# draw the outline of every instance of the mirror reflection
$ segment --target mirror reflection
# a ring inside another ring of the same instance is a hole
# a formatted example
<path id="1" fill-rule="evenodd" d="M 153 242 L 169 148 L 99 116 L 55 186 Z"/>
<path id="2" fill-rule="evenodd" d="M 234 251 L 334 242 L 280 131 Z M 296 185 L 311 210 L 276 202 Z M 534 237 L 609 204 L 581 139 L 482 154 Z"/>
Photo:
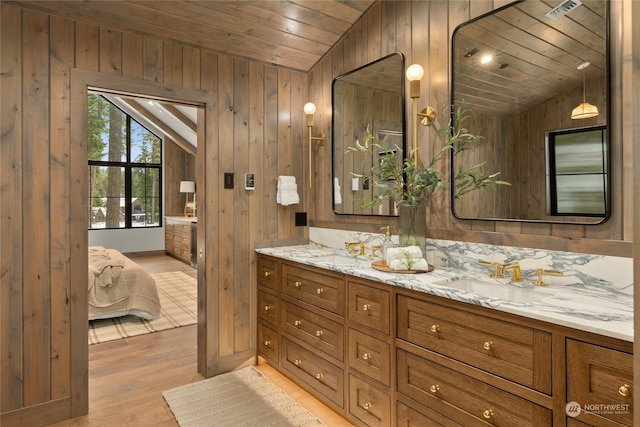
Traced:
<path id="1" fill-rule="evenodd" d="M 383 215 L 397 215 L 394 200 L 385 200 L 381 206 L 373 208 L 364 208 L 358 205 L 358 200 L 376 198 L 380 190 L 361 178 L 356 178 L 353 174 L 367 174 L 380 159 L 374 155 L 364 158 L 347 153 L 347 148 L 354 145 L 355 141 L 363 141 L 368 130 L 381 141 L 387 139 L 387 147 L 399 146 L 405 153 L 404 88 L 404 56 L 399 53 L 395 53 L 335 78 L 332 85 L 333 157 L 333 202 L 334 212 L 338 214 Z"/>
<path id="2" fill-rule="evenodd" d="M 472 111 L 468 127 L 472 132 L 479 131 L 486 141 L 474 151 L 457 156 L 451 161 L 453 170 L 486 159 L 488 170 L 501 171 L 500 179 L 510 182 L 512 186 L 500 186 L 495 193 L 483 192 L 452 200 L 453 213 L 457 218 L 580 223 L 591 224 L 603 222 L 610 213 L 610 188 L 606 173 L 609 163 L 609 139 L 607 130 L 609 115 L 607 3 L 603 0 L 561 1 L 524 0 L 504 7 L 459 26 L 452 36 L 452 101 L 455 106 L 465 105 Z M 576 186 L 576 180 L 565 175 L 558 177 L 549 172 L 557 159 L 550 157 L 550 135 L 572 134 L 572 143 L 565 148 L 577 154 L 594 148 L 592 133 L 587 131 L 596 126 L 602 131 L 601 149 L 590 157 L 589 162 L 599 164 L 602 174 Z M 580 199 L 598 200 L 598 212 L 589 207 L 582 210 Z"/>

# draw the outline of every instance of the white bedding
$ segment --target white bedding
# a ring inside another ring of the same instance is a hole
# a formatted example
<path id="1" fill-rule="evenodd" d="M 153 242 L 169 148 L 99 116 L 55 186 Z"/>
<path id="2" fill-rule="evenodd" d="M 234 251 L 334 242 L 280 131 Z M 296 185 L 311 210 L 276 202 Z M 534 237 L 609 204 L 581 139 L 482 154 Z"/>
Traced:
<path id="1" fill-rule="evenodd" d="M 103 319 L 128 315 L 133 315 L 150 320 L 158 318 L 161 308 L 155 281 L 143 268 L 116 250 L 108 249 L 98 246 L 91 246 L 89 251 L 88 303 L 89 311 L 89 320 Z"/>

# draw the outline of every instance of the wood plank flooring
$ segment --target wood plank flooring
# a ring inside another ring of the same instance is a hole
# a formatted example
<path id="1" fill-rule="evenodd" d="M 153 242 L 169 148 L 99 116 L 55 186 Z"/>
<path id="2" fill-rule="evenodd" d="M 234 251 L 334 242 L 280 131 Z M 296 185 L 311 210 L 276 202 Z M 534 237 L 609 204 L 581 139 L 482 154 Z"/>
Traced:
<path id="1" fill-rule="evenodd" d="M 137 426 L 174 427 L 178 425 L 162 396 L 162 391 L 204 379 L 197 371 L 197 325 L 183 327 L 89 346 L 89 414 L 84 416 L 50 425 L 57 427 L 69 426 L 88 427 Z M 330 427 L 352 426 L 346 420 L 267 364 L 260 364 L 259 369 L 272 381 Z M 151 273 L 174 271 L 182 271 L 196 278 L 196 270 L 177 260 L 160 253 L 147 254 L 129 254 L 131 258 Z"/>

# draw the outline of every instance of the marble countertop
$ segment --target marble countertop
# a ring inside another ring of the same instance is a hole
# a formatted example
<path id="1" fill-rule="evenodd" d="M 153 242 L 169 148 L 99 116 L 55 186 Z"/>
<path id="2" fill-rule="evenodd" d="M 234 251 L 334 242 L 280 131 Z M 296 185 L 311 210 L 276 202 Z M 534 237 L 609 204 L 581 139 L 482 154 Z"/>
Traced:
<path id="1" fill-rule="evenodd" d="M 364 256 L 350 256 L 344 251 L 310 244 L 304 245 L 255 249 L 258 253 L 269 255 L 329 270 L 468 303 L 494 309 L 627 341 L 633 342 L 633 300 L 631 296 L 613 292 L 607 289 L 586 288 L 578 283 L 566 283 L 544 287 L 533 286 L 530 281 L 513 282 L 508 279 L 492 279 L 487 276 L 481 277 L 475 272 L 436 266 L 434 271 L 422 274 L 406 274 L 380 271 L 371 267 L 372 259 Z"/>

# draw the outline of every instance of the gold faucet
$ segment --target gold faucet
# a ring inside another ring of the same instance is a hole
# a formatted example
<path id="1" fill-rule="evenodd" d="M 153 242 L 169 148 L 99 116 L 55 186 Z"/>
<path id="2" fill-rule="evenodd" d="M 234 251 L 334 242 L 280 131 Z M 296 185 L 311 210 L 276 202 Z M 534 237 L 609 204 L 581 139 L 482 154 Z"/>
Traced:
<path id="1" fill-rule="evenodd" d="M 505 264 L 501 266 L 503 276 L 505 271 L 511 269 L 513 270 L 513 276 L 512 281 L 517 282 L 518 282 L 522 281 L 521 274 L 521 270 L 520 266 L 518 262 L 514 262 L 506 264 Z"/>
<path id="2" fill-rule="evenodd" d="M 546 270 L 538 267 L 537 272 L 537 280 L 533 281 L 533 284 L 537 286 L 547 286 L 550 284 L 548 283 L 543 281 L 542 276 L 544 275 L 563 276 L 563 272 L 559 271 L 551 270 Z"/>
<path id="3" fill-rule="evenodd" d="M 492 266 L 494 269 L 494 273 L 489 276 L 492 278 L 503 278 L 504 276 L 504 271 L 501 264 L 497 262 L 484 261 L 480 260 L 478 264 L 483 265 Z"/>
<path id="4" fill-rule="evenodd" d="M 345 242 L 345 249 L 349 250 L 349 254 L 354 254 L 365 255 L 365 246 L 364 242 Z M 359 251 L 356 251 L 356 248 L 359 248 Z"/>

